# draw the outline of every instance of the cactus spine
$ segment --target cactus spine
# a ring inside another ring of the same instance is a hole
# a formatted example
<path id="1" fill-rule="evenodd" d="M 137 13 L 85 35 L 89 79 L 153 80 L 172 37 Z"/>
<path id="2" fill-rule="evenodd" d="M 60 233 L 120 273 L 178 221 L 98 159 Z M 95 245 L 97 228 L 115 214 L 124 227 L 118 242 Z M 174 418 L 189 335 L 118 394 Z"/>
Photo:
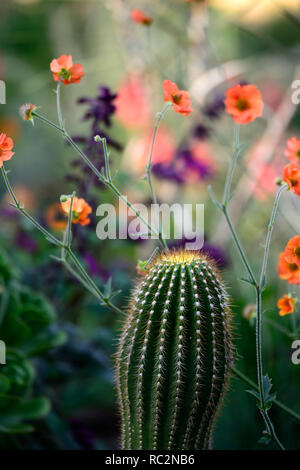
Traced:
<path id="1" fill-rule="evenodd" d="M 187 252 L 176 252 L 160 256 L 152 265 L 147 274 L 137 286 L 122 333 L 119 344 L 116 369 L 119 399 L 122 422 L 122 448 L 127 449 L 160 449 L 189 450 L 210 448 L 214 423 L 227 385 L 232 359 L 232 353 L 230 311 L 227 305 L 227 295 L 214 266 L 204 255 Z"/>

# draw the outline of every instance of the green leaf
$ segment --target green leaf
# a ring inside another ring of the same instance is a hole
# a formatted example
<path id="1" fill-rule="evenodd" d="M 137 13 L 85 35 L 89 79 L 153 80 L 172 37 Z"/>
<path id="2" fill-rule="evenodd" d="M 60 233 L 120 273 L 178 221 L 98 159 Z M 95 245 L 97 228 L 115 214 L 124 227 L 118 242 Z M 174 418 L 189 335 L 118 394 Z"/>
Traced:
<path id="1" fill-rule="evenodd" d="M 25 401 L 19 398 L 6 395 L 0 395 L 0 400 L 6 402 L 6 410 L 1 409 L 0 420 L 0 425 L 5 425 L 16 424 L 25 419 L 30 419 L 30 420 L 43 418 L 48 414 L 51 408 L 50 402 L 47 398 L 43 397 L 36 398 L 31 400 Z"/>
<path id="2" fill-rule="evenodd" d="M 272 381 L 267 374 L 263 378 L 263 391 L 265 406 L 265 410 L 267 410 L 271 408 L 273 402 L 276 398 L 276 393 L 271 393 L 272 385 Z"/>
<path id="3" fill-rule="evenodd" d="M 250 389 L 248 390 L 246 390 L 246 392 L 252 395 L 259 401 L 260 401 L 260 397 L 259 393 L 254 390 Z"/>
<path id="4" fill-rule="evenodd" d="M 240 278 L 240 282 L 241 281 L 251 284 L 253 286 L 255 286 L 255 283 L 250 279 L 244 278 Z"/>
<path id="5" fill-rule="evenodd" d="M 44 353 L 53 348 L 58 347 L 65 343 L 67 339 L 66 333 L 62 331 L 53 331 L 49 329 L 43 332 L 42 332 L 34 337 L 31 337 L 27 342 L 22 344 L 21 348 L 23 352 L 25 352 L 28 357 L 33 357 Z"/>

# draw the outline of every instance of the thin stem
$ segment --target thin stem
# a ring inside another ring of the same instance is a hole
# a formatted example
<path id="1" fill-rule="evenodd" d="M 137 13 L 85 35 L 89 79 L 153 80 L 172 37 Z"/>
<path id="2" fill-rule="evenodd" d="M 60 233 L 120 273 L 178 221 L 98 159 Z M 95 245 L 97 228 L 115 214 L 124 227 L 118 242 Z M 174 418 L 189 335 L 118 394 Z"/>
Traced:
<path id="1" fill-rule="evenodd" d="M 230 195 L 233 175 L 235 167 L 241 152 L 240 139 L 240 125 L 236 124 L 234 126 L 234 132 L 233 153 L 233 157 L 230 165 L 228 171 L 225 183 L 224 193 L 223 196 L 223 200 L 222 202 L 224 206 L 227 206 L 231 196 Z"/>
<path id="2" fill-rule="evenodd" d="M 76 271 L 66 259 L 61 259 L 56 261 L 61 262 L 70 273 L 74 277 L 91 293 L 98 299 L 99 299 L 99 296 L 97 292 L 81 277 L 79 273 L 76 272 Z"/>
<path id="3" fill-rule="evenodd" d="M 48 119 L 38 113 L 34 112 L 31 114 L 43 122 L 51 126 L 60 132 L 66 139 L 75 150 L 79 153 L 81 157 L 90 168 L 103 183 L 105 183 L 105 182 L 102 175 L 85 154 L 69 135 L 65 129 L 58 126 L 54 123 Z"/>
<path id="4" fill-rule="evenodd" d="M 63 243 L 55 237 L 43 227 L 29 214 L 26 211 L 20 204 L 17 200 L 17 199 L 12 188 L 8 179 L 6 170 L 5 169 L 4 164 L 1 169 L 1 172 L 8 191 L 10 195 L 14 202 L 15 203 L 11 205 L 25 216 L 46 238 L 54 244 L 61 247 L 63 246 Z"/>
<path id="5" fill-rule="evenodd" d="M 261 297 L 261 290 L 258 286 L 256 289 L 256 304 L 257 308 L 256 329 L 256 352 L 257 372 L 258 386 L 259 390 L 260 400 L 261 411 L 265 410 L 265 405 L 263 385 L 263 372 L 262 349 L 262 315 L 261 302 L 262 304 Z"/>
<path id="6" fill-rule="evenodd" d="M 273 440 L 276 444 L 281 450 L 285 450 L 285 448 L 280 441 L 277 435 L 273 424 L 269 416 L 268 411 L 264 411 L 266 412 L 261 412 L 265 421 L 267 428 L 268 429 Z"/>
<path id="7" fill-rule="evenodd" d="M 268 229 L 266 244 L 262 266 L 259 284 L 256 288 L 257 311 L 256 328 L 256 350 L 257 370 L 258 384 L 260 399 L 260 408 L 267 427 L 277 445 L 282 449 L 284 449 L 278 438 L 274 429 L 272 422 L 269 417 L 266 409 L 263 385 L 263 366 L 262 343 L 262 293 L 265 283 L 266 271 L 269 253 L 272 234 L 273 230 L 280 197 L 282 193 L 287 187 L 286 185 L 281 186 L 276 195 L 270 219 Z"/>
<path id="8" fill-rule="evenodd" d="M 109 299 L 105 297 L 88 274 L 85 269 L 81 264 L 80 262 L 71 249 L 71 248 L 67 247 L 66 250 L 81 274 L 83 278 L 97 293 L 102 302 L 112 309 L 116 311 L 118 313 L 123 313 L 118 307 L 111 303 Z"/>
<path id="9" fill-rule="evenodd" d="M 290 338 L 294 338 L 296 334 L 276 322 L 271 319 L 267 317 L 265 317 L 264 320 L 264 322 L 268 324 Z"/>
<path id="10" fill-rule="evenodd" d="M 237 248 L 239 252 L 244 265 L 251 279 L 253 285 L 256 286 L 257 282 L 252 270 L 252 269 L 248 261 L 242 246 L 235 229 L 231 220 L 230 216 L 228 212 L 227 207 L 223 206 L 222 209 L 223 212 L 229 227 L 235 243 Z"/>
<path id="11" fill-rule="evenodd" d="M 70 247 L 71 245 L 72 228 L 73 212 L 73 201 L 75 196 L 75 192 L 73 192 L 70 198 L 70 205 L 69 209 L 67 225 L 65 231 L 64 230 L 63 242 L 64 246 L 61 250 L 61 258 L 65 260 L 65 246 Z"/>
<path id="12" fill-rule="evenodd" d="M 157 116 L 156 121 L 154 127 L 151 143 L 148 158 L 148 163 L 146 166 L 147 178 L 151 192 L 152 198 L 154 204 L 157 204 L 157 199 L 153 186 L 152 179 L 152 175 L 151 171 L 152 167 L 152 159 L 156 138 L 160 123 L 164 117 L 165 114 L 171 105 L 171 103 L 167 103 L 161 112 L 157 113 Z"/>
<path id="13" fill-rule="evenodd" d="M 143 223 L 143 224 L 147 226 L 147 227 L 153 235 L 157 237 L 162 245 L 163 247 L 163 243 L 160 239 L 160 233 L 149 224 L 143 217 L 140 213 L 127 199 L 124 195 L 122 195 L 118 188 L 111 182 L 107 182 L 107 185 L 112 191 L 117 196 L 124 202 Z"/>
<path id="14" fill-rule="evenodd" d="M 107 145 L 107 140 L 104 136 L 102 139 L 105 161 L 105 165 L 106 177 L 109 182 L 112 182 L 111 174 L 110 169 L 110 152 Z"/>
<path id="15" fill-rule="evenodd" d="M 260 276 L 259 287 L 262 290 L 264 286 L 267 266 L 269 254 L 271 239 L 274 227 L 274 225 L 280 197 L 284 190 L 288 189 L 288 186 L 284 183 L 279 189 L 276 195 L 271 215 L 269 223 L 265 249 L 262 267 Z"/>
<path id="16" fill-rule="evenodd" d="M 57 85 L 56 93 L 57 97 L 57 107 L 58 119 L 60 127 L 64 130 L 64 124 L 62 116 L 61 107 L 60 98 L 61 82 L 59 81 Z"/>
<path id="17" fill-rule="evenodd" d="M 234 374 L 245 383 L 250 386 L 253 390 L 258 391 L 258 385 L 243 373 L 235 367 L 232 369 Z M 291 416 L 296 419 L 300 421 L 300 415 L 296 412 L 288 407 L 278 400 L 274 399 L 273 403 L 284 411 Z"/>
<path id="18" fill-rule="evenodd" d="M 151 193 L 153 203 L 157 205 L 157 199 L 153 184 L 152 177 L 152 159 L 154 147 L 159 126 L 165 114 L 171 105 L 172 104 L 168 102 L 164 107 L 161 112 L 157 113 L 157 116 L 155 124 L 151 143 L 149 153 L 148 159 L 148 163 L 146 166 L 146 170 L 147 178 Z M 164 248 L 164 249 L 168 249 L 167 244 L 163 236 L 162 232 L 161 223 L 161 218 L 159 214 L 159 228 L 160 240 Z"/>
<path id="19" fill-rule="evenodd" d="M 70 247 L 71 245 L 72 231 L 73 211 L 73 203 L 76 192 L 74 191 L 71 196 L 69 213 L 68 216 L 68 221 L 66 231 L 67 236 L 66 237 L 66 243 L 67 247 Z"/>

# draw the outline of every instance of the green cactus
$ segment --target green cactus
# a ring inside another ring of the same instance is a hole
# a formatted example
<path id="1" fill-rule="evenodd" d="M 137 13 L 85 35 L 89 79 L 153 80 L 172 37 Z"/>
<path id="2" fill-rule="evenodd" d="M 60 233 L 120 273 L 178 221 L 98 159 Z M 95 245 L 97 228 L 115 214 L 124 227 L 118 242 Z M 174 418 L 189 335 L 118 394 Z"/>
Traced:
<path id="1" fill-rule="evenodd" d="M 165 449 L 181 450 L 206 449 L 211 447 L 213 426 L 227 386 L 233 355 L 233 349 L 231 339 L 231 315 L 227 303 L 227 294 L 213 264 L 204 255 L 182 251 L 163 255 L 156 259 L 145 276 L 138 284 L 128 314 L 119 343 L 116 369 L 119 400 L 122 422 L 122 449 Z"/>

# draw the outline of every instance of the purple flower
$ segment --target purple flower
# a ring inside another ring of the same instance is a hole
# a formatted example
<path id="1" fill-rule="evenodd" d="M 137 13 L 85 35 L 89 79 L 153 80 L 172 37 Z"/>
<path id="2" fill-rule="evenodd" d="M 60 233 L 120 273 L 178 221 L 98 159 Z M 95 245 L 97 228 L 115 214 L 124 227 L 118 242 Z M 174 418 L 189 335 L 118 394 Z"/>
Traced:
<path id="1" fill-rule="evenodd" d="M 98 262 L 96 261 L 94 257 L 88 254 L 83 254 L 83 258 L 87 266 L 89 274 L 93 276 L 97 276 L 101 277 L 105 282 L 109 279 L 110 275 L 109 271 L 100 266 Z"/>
<path id="2" fill-rule="evenodd" d="M 152 171 L 158 178 L 165 179 L 176 182 L 178 184 L 184 184 L 188 179 L 189 173 L 192 172 L 195 177 L 195 180 L 203 181 L 211 177 L 213 173 L 213 169 L 209 162 L 205 158 L 202 160 L 194 156 L 190 149 L 180 149 L 177 153 L 173 161 L 169 165 L 165 165 L 161 163 L 153 164 Z"/>
<path id="3" fill-rule="evenodd" d="M 24 230 L 20 230 L 16 233 L 15 238 L 15 244 L 22 250 L 31 254 L 36 253 L 38 249 L 38 245 L 35 239 L 28 234 L 29 233 L 22 231 Z"/>
<path id="4" fill-rule="evenodd" d="M 82 119 L 84 120 L 93 119 L 92 127 L 95 128 L 102 122 L 107 126 L 111 126 L 111 117 L 114 113 L 116 109 L 115 105 L 113 103 L 117 95 L 112 93 L 109 88 L 104 86 L 99 86 L 99 92 L 96 98 L 83 97 L 78 100 L 78 104 L 88 104 L 89 108 L 84 115 Z"/>
<path id="5" fill-rule="evenodd" d="M 207 127 L 202 124 L 198 124 L 194 129 L 193 133 L 196 138 L 200 140 L 203 140 L 210 136 L 210 131 Z"/>
<path id="6" fill-rule="evenodd" d="M 95 98 L 89 97 L 83 97 L 78 100 L 78 103 L 88 105 L 88 108 L 81 120 L 91 120 L 91 127 L 87 136 L 77 135 L 72 137 L 74 141 L 82 147 L 83 151 L 97 168 L 101 168 L 104 164 L 104 157 L 102 145 L 94 141 L 94 136 L 99 135 L 106 138 L 108 146 L 120 151 L 122 147 L 118 142 L 110 137 L 107 132 L 102 129 L 102 126 L 110 127 L 111 123 L 111 118 L 116 109 L 113 102 L 117 95 L 112 93 L 108 87 L 100 86 L 98 94 Z M 81 197 L 87 198 L 91 188 L 99 184 L 99 180 L 97 176 L 93 174 L 79 156 L 70 163 L 75 170 L 66 175 L 66 181 L 76 183 L 78 191 Z"/>
<path id="7" fill-rule="evenodd" d="M 162 164 L 164 163 L 158 163 L 153 165 L 152 169 L 152 173 L 156 175 L 158 178 L 165 179 L 171 181 L 173 181 L 179 184 L 183 184 L 184 182 L 184 178 L 182 173 L 177 170 L 173 164 L 167 165 Z"/>
<path id="8" fill-rule="evenodd" d="M 205 162 L 207 161 L 201 161 L 195 158 L 190 150 L 186 149 L 188 150 L 182 150 L 180 154 L 180 158 L 185 162 L 185 168 L 193 170 L 194 173 L 198 175 L 198 179 L 202 180 L 206 179 L 212 175 L 212 169 L 210 165 Z"/>
<path id="9" fill-rule="evenodd" d="M 230 264 L 229 258 L 227 254 L 220 246 L 213 245 L 205 242 L 203 246 L 202 251 L 203 251 L 208 254 L 208 256 L 214 260 L 220 267 L 225 268 L 229 266 Z"/>

